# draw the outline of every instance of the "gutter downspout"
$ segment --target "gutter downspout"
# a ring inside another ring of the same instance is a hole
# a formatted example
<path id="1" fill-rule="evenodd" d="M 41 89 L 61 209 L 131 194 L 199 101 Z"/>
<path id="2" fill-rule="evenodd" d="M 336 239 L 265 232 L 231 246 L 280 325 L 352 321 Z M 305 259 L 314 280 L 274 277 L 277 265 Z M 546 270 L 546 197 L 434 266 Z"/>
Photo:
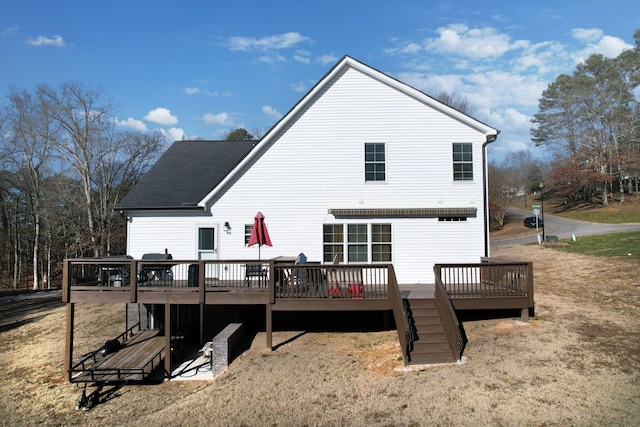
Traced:
<path id="1" fill-rule="evenodd" d="M 482 154 L 483 176 L 483 192 L 484 214 L 484 256 L 489 257 L 489 212 L 488 189 L 487 153 L 487 148 L 488 144 L 495 142 L 500 131 L 499 131 L 494 135 L 486 135 L 486 142 L 482 146 Z"/>

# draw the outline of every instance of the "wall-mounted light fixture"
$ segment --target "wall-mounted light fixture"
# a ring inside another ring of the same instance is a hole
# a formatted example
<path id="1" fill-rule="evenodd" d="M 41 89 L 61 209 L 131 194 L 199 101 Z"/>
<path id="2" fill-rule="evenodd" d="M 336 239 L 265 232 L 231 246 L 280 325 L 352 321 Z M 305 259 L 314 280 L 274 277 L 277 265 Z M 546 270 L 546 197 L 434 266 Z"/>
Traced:
<path id="1" fill-rule="evenodd" d="M 225 222 L 224 225 L 225 232 L 228 234 L 231 234 L 231 227 L 229 223 L 230 222 Z"/>

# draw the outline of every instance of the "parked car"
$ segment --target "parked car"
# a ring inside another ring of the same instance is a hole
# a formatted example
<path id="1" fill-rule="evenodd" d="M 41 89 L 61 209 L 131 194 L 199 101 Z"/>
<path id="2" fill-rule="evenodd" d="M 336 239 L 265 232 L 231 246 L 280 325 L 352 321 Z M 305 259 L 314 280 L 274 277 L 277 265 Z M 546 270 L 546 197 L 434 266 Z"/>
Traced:
<path id="1" fill-rule="evenodd" d="M 544 224 L 542 219 L 534 216 L 532 217 L 528 217 L 524 219 L 524 226 L 530 228 L 536 228 L 536 227 L 540 228 L 544 228 Z M 536 223 L 536 219 L 537 221 L 537 226 Z"/>

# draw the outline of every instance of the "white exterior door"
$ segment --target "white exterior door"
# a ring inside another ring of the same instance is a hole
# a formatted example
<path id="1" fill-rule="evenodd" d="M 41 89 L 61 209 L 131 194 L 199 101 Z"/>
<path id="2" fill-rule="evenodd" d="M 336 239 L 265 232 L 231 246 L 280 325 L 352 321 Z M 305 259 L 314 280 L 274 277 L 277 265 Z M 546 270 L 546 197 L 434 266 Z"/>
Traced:
<path id="1" fill-rule="evenodd" d="M 197 226 L 197 252 L 198 260 L 218 260 L 218 251 L 217 247 L 218 243 L 217 230 L 217 226 L 206 225 L 206 226 Z M 205 278 L 218 278 L 218 264 L 208 264 L 205 268 Z"/>

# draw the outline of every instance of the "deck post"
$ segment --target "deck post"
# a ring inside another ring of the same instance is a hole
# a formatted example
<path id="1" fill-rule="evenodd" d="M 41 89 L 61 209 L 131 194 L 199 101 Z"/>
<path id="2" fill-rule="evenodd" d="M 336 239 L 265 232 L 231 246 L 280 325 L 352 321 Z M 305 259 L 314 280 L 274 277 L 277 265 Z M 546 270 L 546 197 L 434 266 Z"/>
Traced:
<path id="1" fill-rule="evenodd" d="M 166 303 L 165 306 L 164 333 L 165 333 L 165 356 L 164 363 L 165 375 L 169 380 L 171 377 L 172 370 L 171 367 L 171 304 Z"/>
<path id="2" fill-rule="evenodd" d="M 137 275 L 138 264 L 136 260 L 132 260 L 130 266 L 130 285 L 131 289 L 130 302 L 133 303 L 137 303 L 138 286 Z"/>
<path id="3" fill-rule="evenodd" d="M 273 350 L 272 331 L 273 324 L 272 321 L 272 304 L 267 304 L 266 307 L 266 342 L 267 348 L 271 351 Z"/>
<path id="4" fill-rule="evenodd" d="M 67 381 L 71 381 L 71 370 L 73 358 L 74 326 L 75 303 L 66 303 L 66 328 L 65 351 L 65 358 L 64 367 L 67 377 Z"/>
<path id="5" fill-rule="evenodd" d="M 206 266 L 205 261 L 200 260 L 198 264 L 198 278 L 199 298 L 199 302 L 201 305 L 206 304 L 206 299 L 205 270 Z"/>
<path id="6" fill-rule="evenodd" d="M 200 312 L 200 340 L 199 344 L 202 345 L 204 344 L 204 304 L 200 303 L 202 304 L 199 304 Z"/>
<path id="7" fill-rule="evenodd" d="M 62 283 L 62 301 L 66 303 L 70 303 L 70 294 L 69 271 L 69 267 L 70 263 L 68 259 L 63 260 Z"/>

